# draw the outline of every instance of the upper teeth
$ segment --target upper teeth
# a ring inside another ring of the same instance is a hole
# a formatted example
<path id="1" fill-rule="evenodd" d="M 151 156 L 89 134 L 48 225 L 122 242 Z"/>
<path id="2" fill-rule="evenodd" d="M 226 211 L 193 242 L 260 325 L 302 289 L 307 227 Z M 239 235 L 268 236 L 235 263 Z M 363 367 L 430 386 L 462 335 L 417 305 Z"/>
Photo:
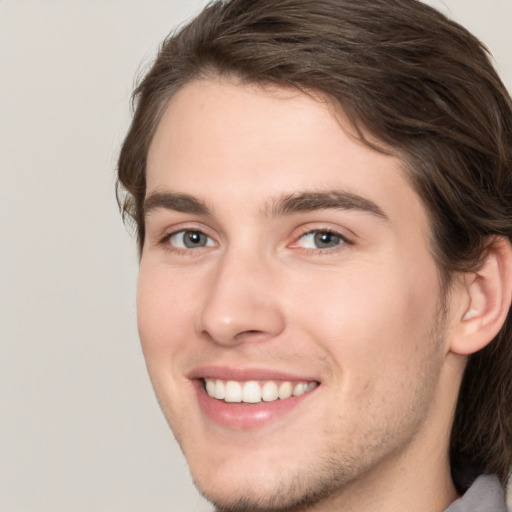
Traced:
<path id="1" fill-rule="evenodd" d="M 317 382 L 303 382 L 293 383 L 289 381 L 285 381 L 278 383 L 271 381 L 267 381 L 262 384 L 256 381 L 239 382 L 230 380 L 226 381 L 218 379 L 205 379 L 205 388 L 207 393 L 210 397 L 231 402 L 260 403 L 262 400 L 267 402 L 301 395 L 313 389 L 317 386 Z"/>

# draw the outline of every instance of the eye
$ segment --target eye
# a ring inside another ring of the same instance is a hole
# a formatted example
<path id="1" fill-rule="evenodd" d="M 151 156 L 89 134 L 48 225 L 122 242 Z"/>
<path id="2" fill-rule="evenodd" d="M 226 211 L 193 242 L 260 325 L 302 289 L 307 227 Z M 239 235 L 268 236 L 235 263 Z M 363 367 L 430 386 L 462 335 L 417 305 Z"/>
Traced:
<path id="1" fill-rule="evenodd" d="M 203 232 L 195 230 L 182 230 L 172 234 L 168 238 L 169 243 L 176 248 L 183 249 L 190 249 L 216 246 L 213 240 Z"/>
<path id="2" fill-rule="evenodd" d="M 326 230 L 314 230 L 306 233 L 300 237 L 296 245 L 302 248 L 309 249 L 327 249 L 334 248 L 342 244 L 347 242 L 343 236 L 334 232 Z"/>

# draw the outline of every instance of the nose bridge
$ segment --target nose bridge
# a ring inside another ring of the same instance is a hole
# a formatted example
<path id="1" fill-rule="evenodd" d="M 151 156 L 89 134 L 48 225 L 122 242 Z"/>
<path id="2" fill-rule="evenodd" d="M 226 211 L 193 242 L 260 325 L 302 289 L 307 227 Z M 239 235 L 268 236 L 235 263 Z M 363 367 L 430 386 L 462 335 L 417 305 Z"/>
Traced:
<path id="1" fill-rule="evenodd" d="M 223 254 L 212 271 L 211 278 L 207 284 L 208 289 L 198 317 L 198 329 L 208 334 L 211 339 L 217 343 L 226 345 L 239 343 L 243 340 L 261 337 L 275 336 L 281 332 L 284 327 L 284 320 L 275 291 L 274 271 L 271 262 L 260 253 L 249 250 L 237 250 L 234 246 Z"/>

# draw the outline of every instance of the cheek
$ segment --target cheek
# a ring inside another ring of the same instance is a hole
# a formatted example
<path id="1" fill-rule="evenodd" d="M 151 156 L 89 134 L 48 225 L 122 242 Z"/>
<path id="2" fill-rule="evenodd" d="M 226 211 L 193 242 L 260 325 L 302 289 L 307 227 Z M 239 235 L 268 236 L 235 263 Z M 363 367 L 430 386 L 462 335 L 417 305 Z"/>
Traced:
<path id="1" fill-rule="evenodd" d="M 423 274 L 405 271 L 404 266 L 395 265 L 379 265 L 375 271 L 368 267 L 357 270 L 322 277 L 316 276 L 315 284 L 296 310 L 296 317 L 308 334 L 327 350 L 329 357 L 339 368 L 338 374 L 344 379 L 359 380 L 363 378 L 393 382 L 410 373 L 412 367 L 421 364 L 422 358 L 427 356 L 431 346 L 432 332 L 437 320 L 438 300 L 437 274 L 433 266 Z"/>
<path id="2" fill-rule="evenodd" d="M 327 383 L 341 407 L 331 407 L 330 419 L 333 433 L 341 425 L 348 425 L 349 433 L 348 437 L 374 439 L 375 432 L 399 432 L 418 421 L 425 411 L 435 389 L 435 380 L 442 364 L 441 351 L 433 339 L 437 317 L 437 279 L 409 279 L 402 271 L 395 274 L 388 272 L 364 272 L 345 276 L 338 286 L 335 279 L 326 280 L 310 294 L 301 309 L 309 313 L 299 318 L 303 329 L 320 347 L 333 370 Z"/>
<path id="3" fill-rule="evenodd" d="M 187 331 L 192 323 L 190 319 L 192 314 L 192 305 L 191 297 L 179 279 L 162 270 L 149 268 L 142 264 L 140 269 L 137 287 L 137 317 L 139 334 L 142 346 L 148 365 L 151 366 L 154 358 L 162 360 L 161 355 L 173 355 L 187 337 Z"/>
<path id="4" fill-rule="evenodd" d="M 193 326 L 192 307 L 192 294 L 186 295 L 184 286 L 180 287 L 177 278 L 164 270 L 141 265 L 137 286 L 137 316 L 139 335 L 149 376 L 161 407 L 175 434 L 179 439 L 183 421 L 182 412 L 186 410 L 188 405 L 183 396 L 183 386 L 190 386 L 181 369 L 183 355 L 190 343 Z"/>

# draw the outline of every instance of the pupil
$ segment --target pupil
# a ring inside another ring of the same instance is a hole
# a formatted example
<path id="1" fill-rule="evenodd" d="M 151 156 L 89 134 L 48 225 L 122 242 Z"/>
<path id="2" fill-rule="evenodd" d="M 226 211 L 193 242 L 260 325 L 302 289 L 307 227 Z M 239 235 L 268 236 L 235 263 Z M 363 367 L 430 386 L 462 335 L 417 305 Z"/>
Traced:
<path id="1" fill-rule="evenodd" d="M 204 245 L 204 234 L 203 234 L 199 232 L 189 232 L 187 236 L 185 238 L 185 245 L 188 247 L 196 247 L 200 245 Z"/>
<path id="2" fill-rule="evenodd" d="M 315 235 L 315 244 L 320 248 L 333 247 L 340 244 L 340 237 L 334 234 L 325 232 L 321 232 L 316 234 Z"/>

